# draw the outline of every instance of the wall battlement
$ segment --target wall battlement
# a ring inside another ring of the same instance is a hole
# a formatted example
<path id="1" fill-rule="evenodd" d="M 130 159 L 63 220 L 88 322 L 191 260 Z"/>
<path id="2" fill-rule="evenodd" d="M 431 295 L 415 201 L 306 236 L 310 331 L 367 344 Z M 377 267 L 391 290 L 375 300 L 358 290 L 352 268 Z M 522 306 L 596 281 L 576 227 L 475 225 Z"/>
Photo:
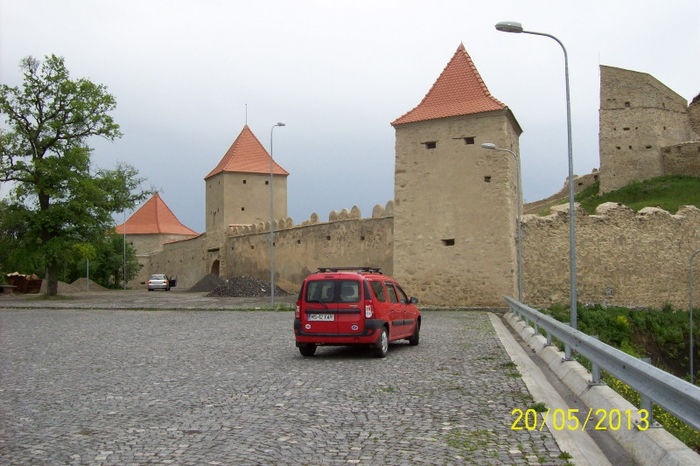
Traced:
<path id="1" fill-rule="evenodd" d="M 270 231 L 270 221 L 249 225 L 234 225 L 230 227 L 229 235 L 238 236 L 261 233 Z M 289 217 L 276 220 L 274 226 L 275 232 L 313 225 L 321 224 L 318 214 L 314 212 L 311 214 L 309 219 L 304 221 L 300 225 L 295 225 L 293 219 Z M 335 210 L 331 211 L 328 216 L 328 223 L 349 220 L 362 220 L 362 215 L 360 209 L 356 204 L 349 210 L 346 208 L 339 212 Z M 375 218 L 393 217 L 393 201 L 389 200 L 385 206 L 378 204 L 374 206 L 371 218 Z"/>

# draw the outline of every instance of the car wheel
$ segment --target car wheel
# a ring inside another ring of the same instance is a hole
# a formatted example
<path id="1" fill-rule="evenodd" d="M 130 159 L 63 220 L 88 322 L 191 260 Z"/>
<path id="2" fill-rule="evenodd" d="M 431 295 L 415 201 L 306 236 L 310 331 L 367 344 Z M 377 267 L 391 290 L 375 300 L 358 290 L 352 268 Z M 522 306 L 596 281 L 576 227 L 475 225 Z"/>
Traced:
<path id="1" fill-rule="evenodd" d="M 314 355 L 317 347 L 317 345 L 313 344 L 307 344 L 298 347 L 300 352 L 302 356 L 306 357 L 310 357 Z"/>
<path id="2" fill-rule="evenodd" d="M 382 358 L 386 356 L 388 352 L 389 342 L 388 333 L 385 327 L 382 327 L 380 334 L 376 342 L 373 347 L 375 357 Z"/>
<path id="3" fill-rule="evenodd" d="M 150 291 L 154 291 L 153 290 L 152 288 L 148 288 L 149 293 Z"/>
<path id="4" fill-rule="evenodd" d="M 413 334 L 408 340 L 409 344 L 414 346 L 419 344 L 420 336 L 420 321 L 417 321 L 415 325 L 414 333 Z"/>

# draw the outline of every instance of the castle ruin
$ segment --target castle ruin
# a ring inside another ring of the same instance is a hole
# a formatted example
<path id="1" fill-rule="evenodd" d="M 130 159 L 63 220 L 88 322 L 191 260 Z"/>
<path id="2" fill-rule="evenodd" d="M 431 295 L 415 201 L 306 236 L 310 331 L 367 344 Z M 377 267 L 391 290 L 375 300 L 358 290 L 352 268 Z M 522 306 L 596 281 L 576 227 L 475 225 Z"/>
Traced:
<path id="1" fill-rule="evenodd" d="M 509 155 L 480 148 L 485 141 L 519 153 L 520 126 L 509 108 L 491 95 L 464 46 L 460 45 L 421 103 L 392 123 L 396 131 L 395 200 L 376 206 L 366 219 L 357 207 L 330 212 L 326 222 L 315 213 L 297 226 L 287 215 L 286 170 L 273 164 L 275 224 L 275 283 L 290 292 L 295 293 L 306 275 L 321 266 L 377 266 L 395 277 L 425 305 L 472 307 L 502 307 L 504 295 L 517 295 L 516 220 L 518 187 L 515 162 Z M 621 205 L 604 204 L 591 216 L 577 209 L 578 296 L 581 301 L 628 306 L 661 306 L 668 303 L 681 307 L 686 303 L 687 257 L 700 246 L 700 210 L 693 206 L 682 207 L 675 216 L 654 207 L 635 213 Z M 143 270 L 138 282 L 154 271 L 178 276 L 178 286 L 186 289 L 211 272 L 224 278 L 248 274 L 265 280 L 270 277 L 270 156 L 246 125 L 219 163 L 206 177 L 206 233 L 171 237 L 156 250 L 143 246 L 145 238 L 131 235 L 127 225 L 127 235 L 136 248 Z M 633 181 L 676 172 L 700 177 L 699 98 L 689 108 L 683 99 L 648 74 L 601 65 L 600 171 L 575 179 L 578 189 L 599 179 L 602 191 L 609 191 Z M 559 206 L 549 216 L 523 215 L 524 301 L 534 305 L 568 301 L 568 206 Z"/>

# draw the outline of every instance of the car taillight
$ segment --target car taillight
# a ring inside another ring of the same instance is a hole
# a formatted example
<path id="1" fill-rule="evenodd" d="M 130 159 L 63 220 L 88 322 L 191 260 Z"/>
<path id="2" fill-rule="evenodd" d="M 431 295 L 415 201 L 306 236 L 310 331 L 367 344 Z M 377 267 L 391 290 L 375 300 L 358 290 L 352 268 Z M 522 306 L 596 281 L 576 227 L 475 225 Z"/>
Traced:
<path id="1" fill-rule="evenodd" d="M 300 301 L 297 301 L 296 305 L 295 314 L 295 318 L 299 319 L 300 317 Z"/>
<path id="2" fill-rule="evenodd" d="M 371 300 L 365 300 L 365 318 L 372 318 L 374 313 L 373 309 L 372 302 Z"/>
<path id="3" fill-rule="evenodd" d="M 152 283 L 151 280 L 148 280 L 148 284 L 151 284 Z"/>

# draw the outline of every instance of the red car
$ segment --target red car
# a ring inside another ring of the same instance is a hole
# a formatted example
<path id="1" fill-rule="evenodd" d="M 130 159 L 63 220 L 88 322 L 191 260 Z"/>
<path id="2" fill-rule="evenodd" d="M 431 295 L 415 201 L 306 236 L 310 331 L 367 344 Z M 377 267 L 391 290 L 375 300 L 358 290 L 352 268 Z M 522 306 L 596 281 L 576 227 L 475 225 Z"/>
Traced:
<path id="1" fill-rule="evenodd" d="M 414 297 L 409 298 L 396 281 L 381 273 L 378 268 L 320 268 L 318 272 L 307 277 L 302 285 L 296 305 L 294 325 L 296 344 L 301 354 L 306 357 L 313 356 L 318 345 L 371 345 L 376 357 L 386 357 L 390 341 L 407 339 L 411 345 L 418 345 L 422 317 L 415 305 L 419 301 Z"/>

